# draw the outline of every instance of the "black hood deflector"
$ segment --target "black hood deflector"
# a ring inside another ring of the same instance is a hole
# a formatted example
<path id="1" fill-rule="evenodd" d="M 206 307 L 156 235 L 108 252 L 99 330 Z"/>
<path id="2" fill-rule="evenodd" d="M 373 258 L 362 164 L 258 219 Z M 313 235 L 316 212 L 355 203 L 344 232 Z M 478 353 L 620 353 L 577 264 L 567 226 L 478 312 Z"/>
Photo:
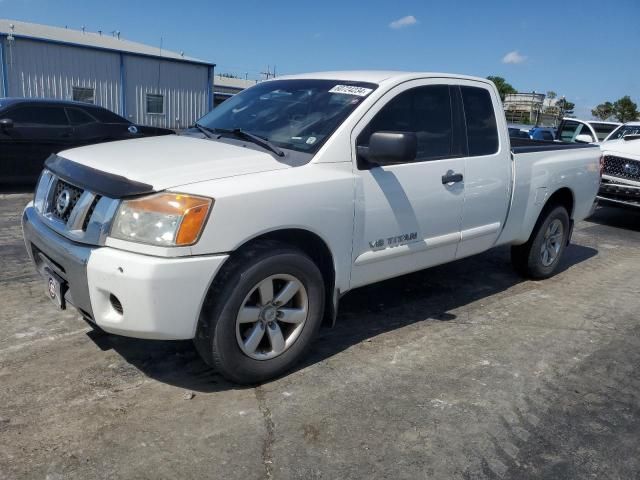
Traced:
<path id="1" fill-rule="evenodd" d="M 153 186 L 143 183 L 130 180 L 125 177 L 102 171 L 86 166 L 77 163 L 54 154 L 45 161 L 45 167 L 59 177 L 68 182 L 106 197 L 113 198 L 120 198 L 151 193 L 155 191 Z"/>

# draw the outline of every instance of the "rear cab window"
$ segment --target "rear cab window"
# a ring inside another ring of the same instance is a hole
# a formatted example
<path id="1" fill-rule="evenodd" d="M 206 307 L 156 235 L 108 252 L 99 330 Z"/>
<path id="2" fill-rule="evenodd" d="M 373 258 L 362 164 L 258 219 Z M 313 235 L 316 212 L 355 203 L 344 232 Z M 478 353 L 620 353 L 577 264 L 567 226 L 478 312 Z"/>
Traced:
<path id="1" fill-rule="evenodd" d="M 493 104 L 489 90 L 480 87 L 460 86 L 464 110 L 467 135 L 469 156 L 480 156 L 491 155 L 497 153 L 499 148 L 499 139 L 496 119 Z"/>

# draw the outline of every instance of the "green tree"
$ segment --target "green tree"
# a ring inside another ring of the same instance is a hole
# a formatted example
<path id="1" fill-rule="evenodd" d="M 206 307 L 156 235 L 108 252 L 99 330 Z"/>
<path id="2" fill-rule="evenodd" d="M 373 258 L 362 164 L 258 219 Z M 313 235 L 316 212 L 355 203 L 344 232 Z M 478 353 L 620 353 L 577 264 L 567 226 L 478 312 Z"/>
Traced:
<path id="1" fill-rule="evenodd" d="M 563 97 L 557 101 L 556 106 L 558 109 L 559 117 L 562 117 L 574 114 L 575 104 L 572 102 L 570 102 Z"/>
<path id="2" fill-rule="evenodd" d="M 620 122 L 624 123 L 625 122 L 632 121 L 637 119 L 639 115 L 637 104 L 631 100 L 630 96 L 626 95 L 613 103 L 613 114 L 616 119 Z"/>
<path id="3" fill-rule="evenodd" d="M 547 91 L 546 96 L 548 99 L 552 100 L 556 98 L 557 97 L 557 93 L 554 91 Z"/>
<path id="4" fill-rule="evenodd" d="M 500 96 L 500 97 L 503 102 L 507 94 L 517 93 L 517 90 L 502 77 L 496 76 L 488 76 L 487 79 L 491 81 L 495 84 Z"/>
<path id="5" fill-rule="evenodd" d="M 611 117 L 614 113 L 614 106 L 611 102 L 607 101 L 598 105 L 593 109 L 591 111 L 592 116 L 596 118 L 604 121 Z"/>

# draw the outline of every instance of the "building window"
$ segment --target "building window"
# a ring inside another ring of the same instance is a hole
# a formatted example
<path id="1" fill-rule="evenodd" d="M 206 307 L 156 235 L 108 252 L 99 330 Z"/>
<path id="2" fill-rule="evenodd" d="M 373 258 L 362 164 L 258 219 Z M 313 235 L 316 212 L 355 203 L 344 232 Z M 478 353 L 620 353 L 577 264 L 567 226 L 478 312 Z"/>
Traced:
<path id="1" fill-rule="evenodd" d="M 159 94 L 146 94 L 146 114 L 164 114 L 164 96 Z"/>
<path id="2" fill-rule="evenodd" d="M 74 101 L 93 104 L 95 103 L 95 89 L 93 88 L 76 87 L 72 87 L 72 100 Z"/>

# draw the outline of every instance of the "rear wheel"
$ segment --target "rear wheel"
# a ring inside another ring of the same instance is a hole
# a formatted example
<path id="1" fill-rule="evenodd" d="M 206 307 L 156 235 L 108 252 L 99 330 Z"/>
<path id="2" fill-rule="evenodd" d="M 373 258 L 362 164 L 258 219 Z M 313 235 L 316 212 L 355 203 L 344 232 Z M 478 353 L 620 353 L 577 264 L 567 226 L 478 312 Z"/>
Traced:
<path id="1" fill-rule="evenodd" d="M 511 250 L 511 257 L 514 268 L 523 276 L 534 279 L 542 279 L 550 277 L 555 273 L 567 243 L 570 227 L 570 220 L 566 209 L 562 206 L 557 206 L 550 209 L 540 217 L 528 242 L 522 245 L 513 246 Z"/>
<path id="2" fill-rule="evenodd" d="M 324 308 L 324 283 L 320 271 L 313 261 L 301 251 L 273 242 L 259 244 L 232 260 L 211 290 L 208 305 L 203 311 L 195 343 L 203 358 L 230 380 L 242 384 L 253 384 L 278 376 L 293 367 L 306 352 L 320 326 Z"/>

